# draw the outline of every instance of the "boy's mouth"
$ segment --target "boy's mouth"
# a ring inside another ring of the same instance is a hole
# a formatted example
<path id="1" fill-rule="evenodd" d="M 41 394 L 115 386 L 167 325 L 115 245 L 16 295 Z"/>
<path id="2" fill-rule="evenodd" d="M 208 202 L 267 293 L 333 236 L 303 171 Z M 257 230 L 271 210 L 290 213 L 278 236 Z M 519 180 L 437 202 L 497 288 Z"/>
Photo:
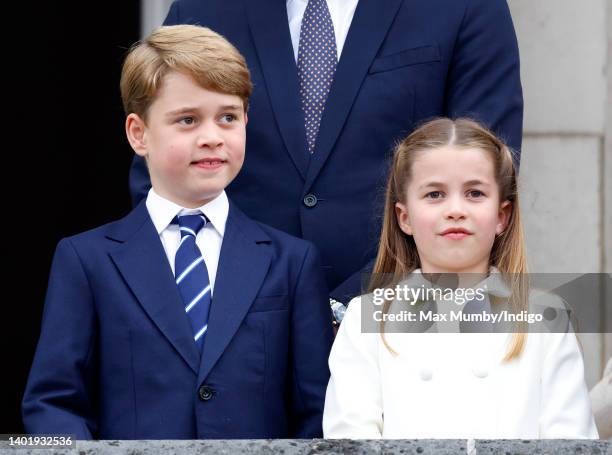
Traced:
<path id="1" fill-rule="evenodd" d="M 205 158 L 192 162 L 191 164 L 199 168 L 204 169 L 216 169 L 222 166 L 228 162 L 220 158 Z"/>
<path id="2" fill-rule="evenodd" d="M 440 235 L 447 239 L 456 240 L 460 240 L 465 238 L 473 234 L 473 233 L 464 228 L 449 228 L 444 230 Z"/>

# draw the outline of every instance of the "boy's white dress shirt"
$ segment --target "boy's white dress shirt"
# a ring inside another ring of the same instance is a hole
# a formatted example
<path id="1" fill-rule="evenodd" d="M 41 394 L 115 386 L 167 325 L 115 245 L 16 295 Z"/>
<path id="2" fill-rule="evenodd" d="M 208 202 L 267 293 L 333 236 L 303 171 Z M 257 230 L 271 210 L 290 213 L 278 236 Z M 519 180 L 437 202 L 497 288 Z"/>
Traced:
<path id="1" fill-rule="evenodd" d="M 181 237 L 178 224 L 170 224 L 175 216 L 193 214 L 201 212 L 211 221 L 197 233 L 196 244 L 202 253 L 208 272 L 212 295 L 214 291 L 214 285 L 226 223 L 229 211 L 229 201 L 225 191 L 208 203 L 196 209 L 188 209 L 180 206 L 160 196 L 151 188 L 147 196 L 146 207 L 158 233 L 173 273 L 174 269 L 175 256 L 179 245 Z"/>

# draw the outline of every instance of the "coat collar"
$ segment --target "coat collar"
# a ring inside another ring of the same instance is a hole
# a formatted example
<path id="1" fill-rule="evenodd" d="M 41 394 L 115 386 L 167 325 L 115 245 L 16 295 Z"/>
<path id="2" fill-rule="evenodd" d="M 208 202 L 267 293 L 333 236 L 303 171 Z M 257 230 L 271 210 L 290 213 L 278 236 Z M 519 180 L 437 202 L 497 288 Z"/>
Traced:
<path id="1" fill-rule="evenodd" d="M 230 204 L 227 227 L 222 246 L 209 319 L 209 327 L 204 344 L 199 370 L 198 379 L 199 384 L 204 381 L 236 333 L 258 293 L 267 275 L 272 255 L 269 245 L 271 240 L 258 224 L 249 218 L 234 205 Z"/>
<path id="2" fill-rule="evenodd" d="M 106 233 L 106 237 L 122 244 L 109 253 L 111 258 L 146 313 L 194 372 L 198 372 L 199 353 L 192 336 L 188 320 L 183 310 L 183 303 L 174 279 L 171 268 L 157 232 L 149 216 L 144 199 L 132 212 L 123 219 L 111 225 Z"/>
<path id="3" fill-rule="evenodd" d="M 297 72 L 292 46 L 285 0 L 245 0 L 245 6 L 249 23 L 268 94 L 280 133 L 291 158 L 300 175 L 305 179 L 308 167 L 309 157 L 307 150 L 304 122 L 299 94 L 299 88 Z"/>
<path id="4" fill-rule="evenodd" d="M 241 324 L 265 278 L 271 261 L 270 238 L 256 223 L 245 215 L 231 202 L 219 263 L 209 320 L 209 327 L 202 356 L 199 355 L 188 319 L 183 310 L 183 304 L 163 247 L 143 201 L 123 219 L 110 225 L 106 233 L 107 238 L 119 243 L 118 247 L 109 253 L 119 271 L 145 311 L 162 333 L 196 374 L 200 381 L 204 380 L 229 343 Z"/>

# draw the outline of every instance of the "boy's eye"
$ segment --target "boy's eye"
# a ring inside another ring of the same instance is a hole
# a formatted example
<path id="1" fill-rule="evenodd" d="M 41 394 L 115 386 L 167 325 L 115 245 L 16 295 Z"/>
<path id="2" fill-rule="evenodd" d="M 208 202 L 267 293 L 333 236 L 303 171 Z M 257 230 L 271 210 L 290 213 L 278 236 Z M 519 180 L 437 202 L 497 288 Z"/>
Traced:
<path id="1" fill-rule="evenodd" d="M 236 116 L 233 114 L 223 114 L 220 119 L 222 123 L 230 123 L 236 120 Z"/>
<path id="2" fill-rule="evenodd" d="M 428 193 L 427 193 L 425 197 L 427 198 L 434 199 L 438 199 L 442 197 L 442 193 L 439 191 L 433 191 Z"/>
<path id="3" fill-rule="evenodd" d="M 188 117 L 183 117 L 178 120 L 179 123 L 186 125 L 193 125 L 191 124 L 195 123 L 195 118 L 191 116 L 186 116 Z"/>

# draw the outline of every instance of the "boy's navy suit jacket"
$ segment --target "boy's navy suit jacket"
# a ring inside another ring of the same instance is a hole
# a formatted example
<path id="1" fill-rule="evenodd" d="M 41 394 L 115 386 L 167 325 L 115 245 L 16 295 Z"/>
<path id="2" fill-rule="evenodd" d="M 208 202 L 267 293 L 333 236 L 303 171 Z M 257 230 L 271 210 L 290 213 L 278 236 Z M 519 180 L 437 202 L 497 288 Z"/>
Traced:
<path id="1" fill-rule="evenodd" d="M 41 335 L 23 400 L 23 418 L 27 433 L 73 433 L 79 438 L 121 439 L 244 438 L 320 438 L 323 404 L 329 373 L 327 362 L 332 339 L 327 289 L 313 245 L 251 220 L 231 203 L 221 250 L 207 332 L 201 357 L 193 340 L 193 334 L 164 249 L 143 201 L 126 218 L 61 241 L 54 257 L 43 318 Z"/>
<path id="2" fill-rule="evenodd" d="M 230 40 L 246 58 L 254 84 L 249 110 L 246 159 L 240 174 L 228 188 L 229 197 L 250 217 L 296 236 L 312 241 L 320 252 L 332 296 L 347 303 L 350 297 L 360 293 L 360 270 L 375 254 L 379 233 L 385 182 L 393 145 L 425 120 L 438 116 L 470 116 L 482 121 L 502 136 L 514 150 L 520 151 L 522 131 L 522 98 L 517 40 L 506 0 L 359 0 L 340 58 L 322 118 L 314 153 L 308 154 L 295 58 L 288 23 L 286 0 L 180 0 L 171 7 L 165 24 L 190 23 L 210 27 Z M 136 157 L 130 180 L 132 194 L 136 202 L 146 195 L 150 182 L 141 157 Z"/>

